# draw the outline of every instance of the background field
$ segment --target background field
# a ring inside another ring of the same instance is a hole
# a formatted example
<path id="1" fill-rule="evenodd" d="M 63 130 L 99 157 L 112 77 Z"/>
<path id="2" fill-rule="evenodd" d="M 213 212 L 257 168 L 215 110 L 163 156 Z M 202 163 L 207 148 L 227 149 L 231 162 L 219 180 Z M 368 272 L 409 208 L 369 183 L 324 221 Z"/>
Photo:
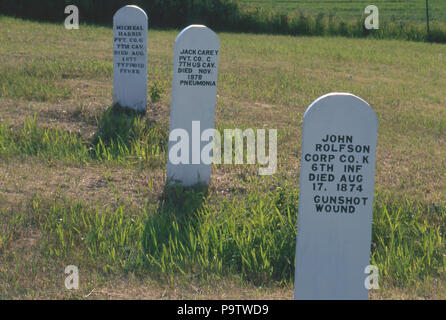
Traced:
<path id="1" fill-rule="evenodd" d="M 150 14 L 150 27 L 161 28 L 176 28 L 181 29 L 191 24 L 203 24 L 217 31 L 291 35 L 327 36 L 342 36 L 360 38 L 379 38 L 446 43 L 446 3 L 442 0 L 430 0 L 430 30 L 428 34 L 426 24 L 425 1 L 421 0 L 395 1 L 378 0 L 372 3 L 378 6 L 380 13 L 379 30 L 367 30 L 364 26 L 365 15 L 364 10 L 370 3 L 363 1 L 341 1 L 337 0 L 317 1 L 217 0 L 161 0 L 110 0 L 104 1 L 82 0 L 42 0 L 37 2 L 33 0 L 5 0 L 0 3 L 0 14 L 36 20 L 57 22 L 65 20 L 64 9 L 69 3 L 79 7 L 81 23 L 92 23 L 110 26 L 113 14 L 121 7 L 129 3 L 138 5 Z"/>
<path id="2" fill-rule="evenodd" d="M 0 298 L 292 298 L 302 116 L 309 104 L 327 92 L 351 92 L 367 100 L 378 114 L 379 124 L 372 254 L 372 263 L 380 267 L 380 290 L 372 293 L 371 298 L 446 298 L 445 266 L 446 198 L 446 49 L 445 45 L 392 40 L 354 39 L 331 37 L 304 37 L 219 33 L 222 42 L 216 116 L 216 128 L 278 128 L 279 171 L 271 177 L 258 177 L 256 166 L 214 166 L 209 190 L 164 190 L 166 149 L 174 39 L 180 30 L 149 30 L 149 102 L 147 115 L 142 118 L 131 114 L 116 114 L 112 109 L 112 28 L 82 25 L 80 30 L 66 31 L 62 24 L 37 23 L 0 16 L 0 145 Z M 64 286 L 64 267 L 77 264 L 81 273 L 80 291 L 68 292 Z"/>
<path id="3" fill-rule="evenodd" d="M 332 13 L 334 15 L 345 18 L 356 19 L 364 13 L 364 9 L 369 5 L 374 5 L 378 7 L 381 19 L 385 21 L 394 20 L 426 22 L 426 0 L 376 0 L 372 1 L 354 0 L 281 0 L 237 0 L 242 8 L 252 8 L 259 7 L 271 10 L 276 10 L 288 12 L 297 12 L 301 11 L 313 14 L 323 13 L 328 14 Z M 429 0 L 430 20 L 446 23 L 446 2 L 442 0 Z"/>

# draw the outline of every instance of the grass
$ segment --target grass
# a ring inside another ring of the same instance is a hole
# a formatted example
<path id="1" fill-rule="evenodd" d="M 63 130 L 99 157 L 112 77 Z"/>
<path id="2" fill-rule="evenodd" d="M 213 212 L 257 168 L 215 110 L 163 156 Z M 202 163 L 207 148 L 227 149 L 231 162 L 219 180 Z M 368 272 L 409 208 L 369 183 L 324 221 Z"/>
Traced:
<path id="1" fill-rule="evenodd" d="M 220 277 L 238 274 L 245 280 L 251 281 L 258 285 L 267 284 L 272 280 L 279 281 L 291 280 L 293 270 L 295 233 L 297 210 L 296 194 L 282 194 L 278 191 L 270 194 L 250 193 L 245 201 L 223 200 L 215 207 L 200 203 L 204 200 L 202 192 L 178 189 L 168 193 L 169 195 L 161 205 L 159 212 L 150 216 L 146 225 L 145 248 L 148 255 L 148 263 L 164 276 L 179 273 L 186 275 L 193 274 L 202 279 L 211 279 L 215 276 Z M 288 198 L 289 202 L 283 203 L 284 196 Z"/>
<path id="2" fill-rule="evenodd" d="M 239 0 L 237 2 L 241 9 L 240 15 L 243 17 L 235 29 L 240 30 L 278 34 L 305 35 L 360 37 L 395 39 L 404 39 L 414 41 L 424 41 L 446 43 L 446 18 L 444 14 L 446 4 L 440 0 L 430 0 L 429 5 L 430 32 L 427 32 L 426 19 L 426 3 L 422 0 L 398 1 L 379 0 L 372 3 L 379 8 L 379 30 L 366 30 L 364 24 L 367 14 L 363 11 L 371 3 L 364 1 L 343 1 L 339 0 L 323 1 L 301 1 Z"/>
<path id="3" fill-rule="evenodd" d="M 91 141 L 87 141 L 78 134 L 63 130 L 59 128 L 42 128 L 37 125 L 37 118 L 26 119 L 23 126 L 23 130 L 15 130 L 4 124 L 0 125 L 0 155 L 7 157 L 24 155 L 37 157 L 49 160 L 54 159 L 75 162 L 83 162 L 96 160 L 130 164 L 139 162 L 154 163 L 161 158 L 161 154 L 166 152 L 167 129 L 156 125 L 148 119 L 144 119 L 139 115 L 132 112 L 128 115 L 121 111 L 119 106 L 111 106 L 98 121 L 98 130 Z"/>
<path id="4" fill-rule="evenodd" d="M 112 64 L 108 63 L 98 63 L 94 60 L 81 60 L 79 61 L 65 60 L 55 64 L 47 60 L 35 59 L 35 61 L 27 61 L 20 65 L 19 68 L 10 66 L 6 63 L 3 66 L 0 90 L 0 96 L 10 97 L 14 97 L 18 96 L 30 100 L 45 101 L 49 100 L 54 101 L 60 98 L 67 98 L 72 92 L 71 90 L 57 85 L 57 82 L 68 78 L 75 79 L 81 75 L 89 78 L 98 77 L 112 74 Z"/>
<path id="5" fill-rule="evenodd" d="M 248 8 L 259 7 L 275 11 L 297 12 L 301 11 L 314 14 L 321 13 L 327 14 L 332 13 L 339 17 L 350 19 L 354 19 L 363 14 L 366 7 L 371 4 L 369 1 L 355 0 L 350 1 L 340 0 L 319 1 L 293 0 L 237 0 L 242 7 Z M 411 21 L 426 22 L 426 0 L 409 0 L 403 1 L 381 0 L 374 0 L 373 5 L 377 6 L 380 11 L 380 17 L 387 21 Z M 446 22 L 446 2 L 439 0 L 429 0 L 430 18 L 434 21 Z"/>
<path id="6" fill-rule="evenodd" d="M 216 128 L 278 128 L 278 172 L 270 177 L 257 177 L 257 167 L 250 165 L 218 165 L 213 168 L 210 187 L 206 189 L 165 188 L 165 167 L 173 42 L 179 30 L 149 31 L 149 101 L 146 115 L 140 115 L 112 107 L 112 29 L 82 25 L 79 31 L 66 31 L 62 25 L 30 22 L 0 16 L 0 26 L 5 32 L 0 35 L 0 200 L 0 298 L 236 298 L 291 298 L 298 200 L 298 184 L 302 115 L 310 103 L 323 94 L 334 91 L 352 92 L 370 103 L 378 115 L 379 129 L 373 233 L 371 262 L 379 267 L 381 289 L 370 294 L 372 298 L 446 298 L 445 266 L 446 190 L 446 121 L 444 88 L 446 84 L 444 45 L 388 40 L 280 36 L 220 33 L 221 50 L 216 117 Z M 81 272 L 81 290 L 72 293 L 64 288 L 64 267 L 75 264 Z"/>
<path id="7" fill-rule="evenodd" d="M 413 285 L 418 279 L 428 277 L 443 277 L 446 270 L 445 239 L 446 216 L 444 207 L 428 206 L 418 202 L 407 202 L 403 203 L 385 200 L 379 200 L 375 203 L 373 237 L 372 263 L 378 267 L 381 275 L 394 285 L 401 286 Z"/>
<path id="8" fill-rule="evenodd" d="M 59 265 L 74 263 L 84 270 L 111 277 L 133 274 L 140 276 L 149 273 L 152 278 L 173 283 L 176 275 L 180 274 L 190 281 L 207 283 L 237 276 L 240 280 L 259 286 L 270 286 L 275 283 L 285 285 L 292 281 L 294 273 L 294 258 L 298 201 L 296 189 L 279 188 L 269 193 L 252 193 L 239 201 L 223 199 L 213 194 L 214 200 L 202 190 L 194 190 L 174 187 L 158 208 L 148 205 L 140 212 L 121 206 L 113 210 L 109 207 L 93 209 L 81 201 L 55 201 L 51 203 L 42 202 L 38 197 L 33 198 L 27 209 L 22 211 L 2 210 L 0 217 L 3 228 L 0 246 L 3 257 L 3 267 L 10 265 L 8 261 L 13 258 L 21 232 L 27 228 L 34 228 L 40 236 L 39 244 L 36 250 L 39 254 L 32 271 L 36 275 L 46 268 L 48 261 L 57 261 Z M 411 287 L 431 277 L 444 282 L 446 251 L 443 235 L 446 229 L 446 207 L 427 207 L 419 203 L 408 202 L 402 204 L 381 194 L 376 201 L 374 213 L 372 263 L 380 269 L 380 282 L 390 287 Z M 1 286 L 0 297 L 10 297 L 12 287 L 8 279 L 16 273 L 6 268 L 0 279 Z M 19 283 L 22 288 L 26 288 L 26 283 Z"/>
<path id="9" fill-rule="evenodd" d="M 430 31 L 427 33 L 426 22 L 425 1 L 421 0 L 396 1 L 390 0 L 378 0 L 374 3 L 380 10 L 379 30 L 367 30 L 364 26 L 366 16 L 365 9 L 371 3 L 361 0 L 357 1 L 349 0 L 312 1 L 292 0 L 287 1 L 257 0 L 234 0 L 194 1 L 186 0 L 180 4 L 173 2 L 160 6 L 143 1 L 135 2 L 152 15 L 151 25 L 155 27 L 163 27 L 180 28 L 190 24 L 205 24 L 218 31 L 249 32 L 257 33 L 319 36 L 324 35 L 369 38 L 404 39 L 414 41 L 446 43 L 446 25 L 445 12 L 446 6 L 443 0 L 431 0 L 429 5 L 430 9 Z M 24 6 L 8 5 L 9 10 L 5 9 L 5 13 L 27 18 L 62 22 L 63 18 L 60 13 L 61 9 L 54 8 L 50 2 L 43 2 L 37 10 L 22 10 Z M 101 22 L 107 24 L 112 22 L 107 16 L 111 17 L 116 8 L 113 4 L 99 5 L 92 3 L 88 5 L 82 2 L 77 4 L 82 12 L 86 13 L 80 19 L 86 22 L 93 23 Z M 123 6 L 126 1 L 119 1 Z"/>
<path id="10" fill-rule="evenodd" d="M 60 159 L 64 159 L 76 161 L 85 161 L 88 154 L 88 148 L 82 141 L 78 135 L 67 132 L 60 129 L 45 129 L 37 127 L 36 118 L 29 120 L 25 120 L 22 131 L 14 130 L 5 125 L 0 125 L 0 154 L 3 156 L 13 156 L 22 155 L 35 156 L 49 159 L 53 158 Z"/>
<path id="11" fill-rule="evenodd" d="M 119 105 L 115 105 L 104 112 L 103 116 L 98 121 L 98 127 L 97 132 L 92 141 L 93 157 L 102 160 L 120 160 L 126 162 L 130 162 L 132 157 L 138 161 L 149 161 L 162 159 L 161 154 L 166 152 L 168 136 L 168 129 L 157 124 L 152 120 L 148 118 L 144 118 L 139 114 L 131 110 L 123 110 Z"/>

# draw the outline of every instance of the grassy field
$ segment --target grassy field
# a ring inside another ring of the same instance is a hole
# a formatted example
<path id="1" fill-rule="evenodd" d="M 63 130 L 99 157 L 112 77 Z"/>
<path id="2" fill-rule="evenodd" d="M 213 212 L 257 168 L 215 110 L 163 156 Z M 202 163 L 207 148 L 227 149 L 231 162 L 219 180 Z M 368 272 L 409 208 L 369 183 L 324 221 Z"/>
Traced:
<path id="1" fill-rule="evenodd" d="M 372 263 L 380 268 L 380 289 L 371 293 L 371 298 L 446 298 L 446 108 L 446 45 L 390 40 L 276 36 L 227 33 L 218 34 L 222 42 L 216 117 L 216 128 L 278 128 L 278 172 L 270 177 L 257 177 L 257 166 L 214 166 L 209 190 L 165 190 L 166 149 L 174 39 L 179 31 L 149 31 L 149 94 L 152 98 L 146 117 L 119 113 L 112 109 L 112 29 L 81 25 L 80 30 L 66 31 L 62 24 L 47 24 L 0 17 L 0 145 L 0 298 L 73 298 L 77 299 L 142 298 L 160 299 L 175 298 L 259 298 L 292 299 L 302 115 L 311 102 L 327 92 L 351 92 L 368 101 L 378 115 L 379 124 L 372 254 Z M 80 290 L 70 292 L 64 288 L 64 268 L 74 264 L 80 269 Z"/>
<path id="2" fill-rule="evenodd" d="M 339 17 L 354 19 L 359 17 L 363 14 L 366 7 L 371 4 L 376 5 L 380 13 L 380 17 L 384 20 L 395 20 L 426 22 L 426 0 L 377 0 L 373 1 L 355 0 L 254 0 L 238 0 L 242 8 L 264 8 L 268 10 L 274 10 L 290 12 L 297 12 L 301 11 L 313 14 L 323 13 L 327 14 L 331 13 Z M 430 18 L 434 21 L 446 23 L 446 2 L 442 0 L 429 0 Z"/>

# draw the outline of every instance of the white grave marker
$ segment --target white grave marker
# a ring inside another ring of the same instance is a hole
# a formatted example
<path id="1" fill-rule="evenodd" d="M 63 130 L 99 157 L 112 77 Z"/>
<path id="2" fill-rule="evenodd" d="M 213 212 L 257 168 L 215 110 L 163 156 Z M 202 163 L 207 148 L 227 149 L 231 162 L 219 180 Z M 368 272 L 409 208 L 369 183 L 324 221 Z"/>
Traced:
<path id="1" fill-rule="evenodd" d="M 370 255 L 375 166 L 377 135 L 377 118 L 371 107 L 363 100 L 351 94 L 333 93 L 321 97 L 311 104 L 304 114 L 303 122 L 299 206 L 296 253 L 295 299 L 368 299 L 368 292 L 364 284 L 367 275 L 364 271 L 370 262 Z"/>
<path id="2" fill-rule="evenodd" d="M 114 40 L 113 51 L 114 49 L 114 90 L 113 99 L 115 104 L 119 103 L 123 107 L 128 107 L 141 112 L 146 110 L 147 94 L 147 43 L 148 21 L 147 15 L 140 7 L 129 5 L 118 10 L 114 16 L 113 20 Z"/>
<path id="3" fill-rule="evenodd" d="M 192 25 L 182 30 L 175 41 L 173 77 L 170 119 L 170 132 L 168 149 L 167 178 L 169 183 L 179 182 L 185 186 L 191 186 L 198 183 L 209 184 L 212 163 L 203 162 L 202 152 L 209 151 L 209 148 L 202 148 L 211 144 L 213 139 L 209 137 L 209 132 L 214 129 L 214 123 L 220 42 L 218 36 L 210 29 L 201 25 Z"/>

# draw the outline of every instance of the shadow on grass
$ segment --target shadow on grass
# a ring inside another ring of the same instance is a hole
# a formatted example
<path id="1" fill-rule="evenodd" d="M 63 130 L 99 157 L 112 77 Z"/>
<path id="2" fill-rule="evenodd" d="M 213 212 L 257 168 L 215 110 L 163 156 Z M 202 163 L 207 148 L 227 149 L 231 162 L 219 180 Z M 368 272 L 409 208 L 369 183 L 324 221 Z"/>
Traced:
<path id="1" fill-rule="evenodd" d="M 111 160 L 132 157 L 145 160 L 149 160 L 155 157 L 159 157 L 161 153 L 165 152 L 167 148 L 168 134 L 168 128 L 147 117 L 145 113 L 138 112 L 128 108 L 123 108 L 118 103 L 108 108 L 97 121 L 97 131 L 92 140 L 93 152 L 97 158 Z"/>
<path id="2" fill-rule="evenodd" d="M 171 228 L 177 222 L 179 228 L 188 227 L 196 227 L 200 222 L 199 214 L 208 195 L 208 185 L 200 184 L 189 187 L 182 186 L 181 184 L 174 184 L 166 183 L 160 201 L 158 208 L 153 216 L 149 217 L 149 222 L 147 226 L 152 223 L 160 223 L 158 230 L 157 228 L 158 240 L 159 240 L 162 239 L 167 240 L 168 236 L 171 231 L 179 231 Z M 145 249 L 150 249 L 150 246 L 146 246 L 148 242 L 144 242 Z M 158 238 L 160 234 L 162 238 Z M 164 242 L 161 240 L 160 244 Z M 145 231 L 146 235 L 148 230 Z"/>
<path id="3" fill-rule="evenodd" d="M 195 218 L 194 213 L 201 209 L 204 202 L 208 194 L 208 186 L 203 184 L 199 184 L 189 187 L 182 186 L 181 184 L 166 184 L 161 197 L 161 201 L 158 209 L 158 213 L 169 212 L 178 218 L 192 220 Z"/>
<path id="4" fill-rule="evenodd" d="M 193 252 L 189 252 L 189 244 L 196 236 L 196 230 L 203 221 L 201 212 L 204 203 L 208 195 L 208 186 L 200 184 L 192 187 L 186 187 L 179 184 L 174 184 L 166 183 L 157 210 L 150 215 L 146 224 L 142 243 L 145 254 L 148 259 L 146 262 L 150 265 L 156 265 L 158 270 L 165 275 L 170 274 L 174 271 L 185 274 L 186 259 L 191 260 L 187 257 Z M 186 248 L 187 254 L 183 256 Z M 163 260 L 169 257 L 169 261 Z"/>
<path id="5" fill-rule="evenodd" d="M 98 130 L 93 138 L 93 144 L 97 144 L 101 139 L 104 144 L 109 144 L 111 141 L 120 139 L 127 142 L 129 141 L 131 137 L 135 135 L 135 128 L 137 124 L 142 125 L 148 123 L 150 128 L 151 121 L 149 119 L 143 120 L 145 114 L 129 108 L 123 108 L 118 104 L 114 104 L 104 111 L 101 117 L 97 119 Z"/>
<path id="6" fill-rule="evenodd" d="M 197 279 L 201 281 L 213 281 L 225 276 L 236 277 L 259 285 L 269 283 L 274 280 L 287 282 L 292 277 L 295 245 L 295 223 L 297 215 L 294 195 L 286 195 L 284 190 L 266 194 L 255 192 L 244 199 L 232 200 L 224 198 L 218 199 L 217 204 L 208 202 L 207 188 L 202 186 L 187 188 L 176 185 L 165 189 L 158 211 L 149 214 L 142 239 L 146 266 L 151 271 L 151 276 L 159 277 L 164 280 L 172 280 L 175 275 L 184 275 L 189 279 Z"/>

